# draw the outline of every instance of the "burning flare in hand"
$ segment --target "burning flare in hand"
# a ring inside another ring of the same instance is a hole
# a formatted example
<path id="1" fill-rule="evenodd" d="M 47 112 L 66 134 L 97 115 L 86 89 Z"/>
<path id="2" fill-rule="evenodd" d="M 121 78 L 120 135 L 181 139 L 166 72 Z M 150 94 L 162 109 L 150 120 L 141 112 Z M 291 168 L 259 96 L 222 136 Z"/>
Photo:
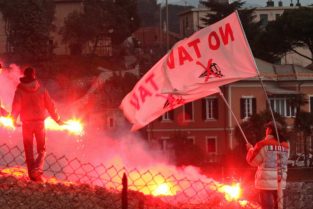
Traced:
<path id="1" fill-rule="evenodd" d="M 60 127 L 62 127 L 66 130 L 67 130 L 71 133 L 77 135 L 83 135 L 84 132 L 83 127 L 83 126 L 80 121 L 73 119 L 69 119 L 71 120 L 65 121 L 65 124 Z"/>
<path id="2" fill-rule="evenodd" d="M 83 135 L 84 133 L 84 128 L 82 124 L 79 120 L 75 119 L 71 119 L 67 121 L 64 122 L 64 125 L 59 125 L 51 118 L 49 117 L 45 119 L 45 126 L 47 130 L 59 130 L 61 131 L 66 130 L 70 133 L 74 135 Z M 16 126 L 12 117 L 10 116 L 1 116 L 0 119 L 0 126 L 1 126 L 7 129 L 11 129 L 14 130 Z"/>
<path id="3" fill-rule="evenodd" d="M 66 130 L 70 133 L 74 135 L 83 135 L 84 133 L 84 129 L 82 124 L 79 120 L 75 119 L 71 119 L 64 122 L 64 125 L 58 125 L 52 118 L 48 117 L 45 121 L 45 126 L 47 130 L 59 130 L 61 131 Z"/>
<path id="4" fill-rule="evenodd" d="M 0 126 L 2 126 L 8 129 L 12 129 L 14 130 L 15 128 L 14 121 L 12 117 L 8 116 L 4 117 L 6 116 L 1 116 L 0 119 Z"/>

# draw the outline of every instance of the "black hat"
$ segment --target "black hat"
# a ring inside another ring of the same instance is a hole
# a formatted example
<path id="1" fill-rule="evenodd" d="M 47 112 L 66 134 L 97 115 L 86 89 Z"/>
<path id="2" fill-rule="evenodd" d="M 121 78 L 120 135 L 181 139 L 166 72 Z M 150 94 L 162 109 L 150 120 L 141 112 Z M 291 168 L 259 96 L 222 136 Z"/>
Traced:
<path id="1" fill-rule="evenodd" d="M 34 69 L 30 67 L 27 67 L 24 71 L 24 76 L 20 78 L 21 83 L 28 83 L 32 82 L 36 80 L 36 73 Z"/>
<path id="2" fill-rule="evenodd" d="M 272 129 L 273 130 L 275 130 L 274 123 L 275 122 L 271 121 L 266 124 L 265 125 L 266 129 L 268 127 Z M 277 129 L 279 132 L 282 130 L 282 126 L 281 123 L 280 123 L 277 121 L 275 121 Z"/>

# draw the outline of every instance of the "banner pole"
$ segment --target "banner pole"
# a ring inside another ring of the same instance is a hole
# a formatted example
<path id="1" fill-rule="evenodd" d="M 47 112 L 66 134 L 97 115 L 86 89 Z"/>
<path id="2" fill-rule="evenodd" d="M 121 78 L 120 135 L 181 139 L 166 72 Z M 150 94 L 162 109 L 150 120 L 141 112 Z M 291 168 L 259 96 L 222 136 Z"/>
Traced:
<path id="1" fill-rule="evenodd" d="M 281 160 L 281 156 L 277 151 L 277 193 L 277 197 L 278 209 L 283 209 L 283 193 L 281 185 L 282 171 Z M 255 59 L 253 59 L 257 71 L 258 77 L 259 80 L 265 95 L 266 99 L 270 112 L 273 122 L 275 131 L 276 133 L 276 138 L 278 142 L 279 147 L 280 145 L 280 140 L 279 136 L 276 122 L 272 108 L 270 103 L 269 98 L 264 85 L 263 81 L 261 77 L 260 72 L 256 64 Z M 241 21 L 239 21 L 242 31 L 244 31 Z M 238 11 L 236 11 L 236 14 L 239 20 L 240 20 L 238 13 Z M 250 48 L 250 53 L 252 57 L 254 57 L 251 50 Z M 248 42 L 246 35 L 243 33 L 246 40 Z"/>
<path id="2" fill-rule="evenodd" d="M 221 91 L 220 89 L 219 93 L 221 97 L 225 103 L 231 113 L 237 124 L 243 136 L 245 141 L 247 142 L 245 143 L 249 143 L 249 142 L 246 137 L 246 135 L 245 135 L 241 126 L 237 118 L 231 108 L 229 104 L 224 96 L 224 95 Z"/>

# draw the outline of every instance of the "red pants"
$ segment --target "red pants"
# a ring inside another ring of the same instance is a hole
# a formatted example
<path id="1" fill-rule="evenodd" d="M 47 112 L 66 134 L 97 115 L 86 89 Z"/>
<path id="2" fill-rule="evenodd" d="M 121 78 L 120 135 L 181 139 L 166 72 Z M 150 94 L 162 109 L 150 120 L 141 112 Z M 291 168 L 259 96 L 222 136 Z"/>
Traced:
<path id="1" fill-rule="evenodd" d="M 45 132 L 44 121 L 24 121 L 22 127 L 23 137 L 23 141 L 25 154 L 29 177 L 31 175 L 31 171 L 35 169 L 42 171 L 43 169 L 44 161 L 46 153 L 45 138 Z M 35 158 L 34 159 L 33 144 L 33 139 L 35 136 L 37 148 L 37 157 Z"/>

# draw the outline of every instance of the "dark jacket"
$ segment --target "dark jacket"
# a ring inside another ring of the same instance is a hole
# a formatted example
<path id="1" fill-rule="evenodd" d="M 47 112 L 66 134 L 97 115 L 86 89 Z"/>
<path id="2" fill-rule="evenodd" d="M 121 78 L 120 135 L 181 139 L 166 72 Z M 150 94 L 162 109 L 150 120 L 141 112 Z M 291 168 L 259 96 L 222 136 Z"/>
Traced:
<path id="1" fill-rule="evenodd" d="M 41 87 L 37 80 L 29 83 L 20 83 L 17 87 L 14 97 L 12 105 L 12 117 L 16 120 L 19 115 L 22 122 L 29 121 L 44 121 L 47 116 L 46 111 L 47 109 L 51 116 L 55 121 L 59 121 L 60 117 L 57 112 L 54 104 L 49 94 L 45 88 Z"/>

